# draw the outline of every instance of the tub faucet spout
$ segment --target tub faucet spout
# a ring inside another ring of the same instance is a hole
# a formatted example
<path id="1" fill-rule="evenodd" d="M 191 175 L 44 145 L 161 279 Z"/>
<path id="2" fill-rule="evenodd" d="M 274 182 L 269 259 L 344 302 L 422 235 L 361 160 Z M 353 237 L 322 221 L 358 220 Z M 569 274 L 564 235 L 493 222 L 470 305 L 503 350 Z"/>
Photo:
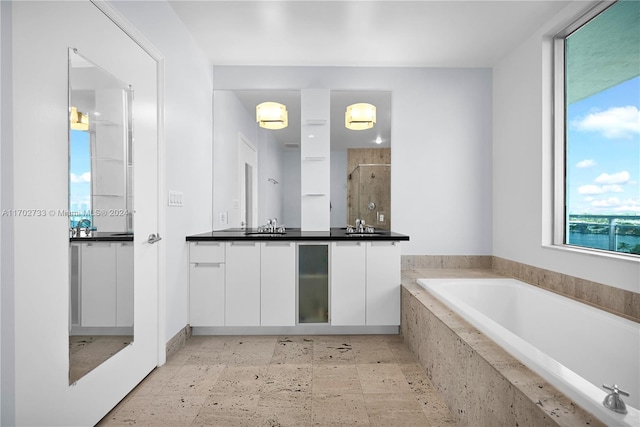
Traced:
<path id="1" fill-rule="evenodd" d="M 629 393 L 619 389 L 617 385 L 609 386 L 603 384 L 603 388 L 611 391 L 612 393 L 608 394 L 603 401 L 603 405 L 607 408 L 617 413 L 626 414 L 627 412 L 626 406 L 624 402 L 620 397 L 620 395 L 629 397 Z"/>

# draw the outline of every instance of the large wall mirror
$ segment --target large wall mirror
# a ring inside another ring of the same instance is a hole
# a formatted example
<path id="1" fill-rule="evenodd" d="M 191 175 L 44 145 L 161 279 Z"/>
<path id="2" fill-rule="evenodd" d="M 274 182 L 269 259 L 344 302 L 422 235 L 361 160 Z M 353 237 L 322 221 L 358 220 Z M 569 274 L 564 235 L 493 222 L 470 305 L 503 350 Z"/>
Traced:
<path id="1" fill-rule="evenodd" d="M 76 50 L 69 49 L 69 238 L 70 242 L 69 359 L 70 363 L 69 380 L 71 385 L 122 349 L 133 342 L 134 297 L 133 260 L 133 240 L 134 236 L 132 178 L 133 108 L 133 88 Z"/>
<path id="2" fill-rule="evenodd" d="M 344 227 L 348 224 L 354 224 L 356 217 L 379 229 L 390 230 L 392 217 L 390 184 L 391 160 L 391 91 L 378 91 L 332 90 L 331 98 L 331 227 Z M 255 143 L 258 153 L 258 223 L 263 224 L 268 218 L 277 217 L 280 223 L 291 228 L 299 228 L 301 223 L 300 152 L 301 129 L 300 122 L 300 90 L 215 90 L 214 95 L 214 126 L 218 126 L 216 143 L 224 144 L 234 140 L 239 132 L 246 135 L 255 135 Z M 258 128 L 255 118 L 257 104 L 272 101 L 286 105 L 288 114 L 288 125 L 285 129 L 271 130 Z M 355 131 L 345 128 L 345 112 L 347 106 L 356 103 L 368 103 L 376 106 L 376 124 L 369 129 Z M 232 228 L 240 223 L 229 217 L 229 224 Z"/>

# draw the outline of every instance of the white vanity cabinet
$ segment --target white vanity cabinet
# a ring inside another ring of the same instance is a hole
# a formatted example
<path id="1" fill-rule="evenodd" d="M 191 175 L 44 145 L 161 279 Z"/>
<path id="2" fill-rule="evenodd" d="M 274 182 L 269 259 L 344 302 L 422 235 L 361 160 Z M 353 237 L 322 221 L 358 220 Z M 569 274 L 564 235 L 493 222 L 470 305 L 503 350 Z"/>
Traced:
<path id="1" fill-rule="evenodd" d="M 80 322 L 80 327 L 114 327 L 118 326 L 133 327 L 133 244 L 126 242 L 89 242 L 80 244 L 80 299 L 81 303 Z"/>
<path id="2" fill-rule="evenodd" d="M 366 243 L 361 241 L 332 242 L 331 249 L 331 298 L 330 313 L 331 325 L 347 326 L 364 325 L 366 309 L 365 305 L 366 297 Z"/>
<path id="3" fill-rule="evenodd" d="M 296 242 L 288 241 L 260 242 L 260 285 L 260 322 L 261 326 L 296 326 L 296 278 L 295 274 L 296 262 Z"/>
<path id="4" fill-rule="evenodd" d="M 190 326 L 224 326 L 225 316 L 225 244 L 221 242 L 192 242 L 189 247 L 189 278 Z"/>
<path id="5" fill-rule="evenodd" d="M 388 241 L 367 242 L 363 241 L 332 242 L 331 265 L 331 324 L 338 326 L 388 326 L 400 324 L 400 288 L 401 284 L 400 261 L 400 242 Z"/>
<path id="6" fill-rule="evenodd" d="M 401 254 L 399 242 L 391 241 L 366 242 L 366 279 L 367 283 L 366 298 L 366 325 L 400 325 L 401 271 Z"/>
<path id="7" fill-rule="evenodd" d="M 234 241 L 226 243 L 225 326 L 260 326 L 260 308 L 261 304 L 260 279 L 261 270 L 260 249 L 260 243 L 253 241 Z"/>
<path id="8" fill-rule="evenodd" d="M 332 241 L 269 239 L 253 241 L 240 239 L 223 241 L 209 240 L 189 241 L 189 313 L 191 326 L 204 328 L 195 333 L 262 333 L 261 328 L 282 328 L 282 331 L 315 330 L 324 332 L 352 327 L 357 328 L 368 327 L 374 333 L 395 333 L 400 322 L 400 241 L 336 239 Z"/>
<path id="9" fill-rule="evenodd" d="M 134 250 L 132 242 L 120 242 L 116 244 L 116 326 L 121 327 L 132 327 L 134 323 L 134 257 Z"/>

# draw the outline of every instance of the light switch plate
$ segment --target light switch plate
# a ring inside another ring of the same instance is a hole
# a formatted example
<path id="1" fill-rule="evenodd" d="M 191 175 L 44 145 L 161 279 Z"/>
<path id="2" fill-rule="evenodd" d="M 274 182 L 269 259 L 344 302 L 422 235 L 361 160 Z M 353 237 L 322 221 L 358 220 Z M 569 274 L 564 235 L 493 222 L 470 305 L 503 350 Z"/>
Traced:
<path id="1" fill-rule="evenodd" d="M 168 195 L 168 204 L 169 206 L 182 207 L 183 205 L 183 193 L 178 191 L 169 190 Z"/>
<path id="2" fill-rule="evenodd" d="M 221 212 L 219 212 L 219 224 L 222 225 L 226 225 L 227 223 L 227 217 L 228 219 L 227 212 L 225 211 Z"/>

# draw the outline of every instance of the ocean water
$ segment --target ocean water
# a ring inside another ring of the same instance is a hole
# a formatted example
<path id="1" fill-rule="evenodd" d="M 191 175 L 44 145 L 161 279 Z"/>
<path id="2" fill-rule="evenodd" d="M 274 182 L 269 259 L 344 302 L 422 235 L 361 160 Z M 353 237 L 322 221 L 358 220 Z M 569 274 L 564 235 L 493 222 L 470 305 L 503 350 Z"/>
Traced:
<path id="1" fill-rule="evenodd" d="M 605 234 L 594 234 L 578 233 L 570 232 L 567 244 L 598 249 L 610 250 L 609 245 L 609 235 Z M 616 236 L 616 250 L 622 242 L 623 243 L 627 244 L 629 248 L 633 248 L 636 245 L 640 245 L 640 236 L 631 236 L 623 235 L 621 236 Z"/>

